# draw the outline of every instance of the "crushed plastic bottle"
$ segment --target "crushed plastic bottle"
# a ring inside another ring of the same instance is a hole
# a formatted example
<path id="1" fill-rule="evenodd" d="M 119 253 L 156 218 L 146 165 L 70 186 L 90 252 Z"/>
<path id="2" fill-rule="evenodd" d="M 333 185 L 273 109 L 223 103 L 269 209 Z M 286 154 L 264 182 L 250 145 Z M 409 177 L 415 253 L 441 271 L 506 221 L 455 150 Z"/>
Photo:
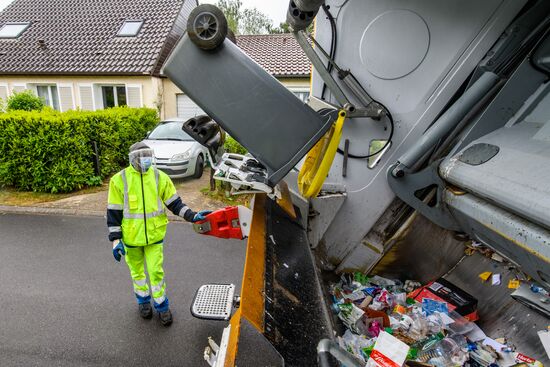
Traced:
<path id="1" fill-rule="evenodd" d="M 371 339 L 367 338 L 363 335 L 358 335 L 354 334 L 348 329 L 341 338 L 340 336 L 338 339 L 340 347 L 349 352 L 364 362 L 368 359 L 368 355 L 364 352 L 370 349 L 371 350 L 375 343 L 376 339 Z"/>
<path id="2" fill-rule="evenodd" d="M 411 347 L 417 349 L 419 352 L 430 349 L 432 347 L 437 343 L 446 337 L 445 336 L 442 332 L 438 333 L 430 336 L 413 344 Z"/>
<path id="3" fill-rule="evenodd" d="M 407 336 L 415 340 L 421 340 L 427 337 L 428 331 L 428 325 L 427 320 L 425 316 L 422 311 L 421 307 L 413 307 L 412 311 L 409 316 L 412 321 L 408 330 Z"/>
<path id="4" fill-rule="evenodd" d="M 435 312 L 435 313 L 428 316 L 427 317 L 427 321 L 428 333 L 431 334 L 435 334 L 439 333 L 444 330 L 445 326 L 445 324 L 440 313 Z"/>
<path id="5" fill-rule="evenodd" d="M 464 347 L 460 340 L 452 337 L 447 337 L 432 345 L 432 347 L 423 350 L 418 353 L 417 359 L 422 362 L 431 364 L 437 367 L 450 367 L 463 365 L 468 360 L 468 351 L 464 348 L 466 342 L 464 338 Z"/>

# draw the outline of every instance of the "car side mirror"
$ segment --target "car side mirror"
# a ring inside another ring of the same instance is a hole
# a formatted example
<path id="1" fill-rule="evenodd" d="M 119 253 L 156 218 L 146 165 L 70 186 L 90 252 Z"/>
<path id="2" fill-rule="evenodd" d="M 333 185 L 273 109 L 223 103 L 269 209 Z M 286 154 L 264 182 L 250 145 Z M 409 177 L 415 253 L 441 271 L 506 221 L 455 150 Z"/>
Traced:
<path id="1" fill-rule="evenodd" d="M 148 138 L 151 132 L 150 130 L 146 132 L 146 138 Z"/>

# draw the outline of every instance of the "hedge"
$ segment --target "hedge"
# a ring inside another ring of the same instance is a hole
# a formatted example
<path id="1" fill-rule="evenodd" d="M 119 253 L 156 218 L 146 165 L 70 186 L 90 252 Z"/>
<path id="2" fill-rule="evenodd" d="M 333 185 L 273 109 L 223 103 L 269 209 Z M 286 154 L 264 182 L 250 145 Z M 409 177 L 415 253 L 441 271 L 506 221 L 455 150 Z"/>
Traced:
<path id="1" fill-rule="evenodd" d="M 233 138 L 227 134 L 226 135 L 226 136 L 224 144 L 224 150 L 229 153 L 234 153 L 243 155 L 247 153 L 247 150 L 238 142 Z"/>
<path id="2" fill-rule="evenodd" d="M 6 113 L 0 113 L 0 186 L 11 186 L 19 189 L 53 193 L 68 192 L 87 186 L 100 184 L 102 179 L 116 172 L 128 163 L 129 146 L 145 137 L 147 131 L 152 129 L 159 121 L 156 110 L 144 108 L 137 109 L 122 107 L 92 112 L 70 111 L 62 113 L 50 110 L 36 111 L 13 111 Z M 100 175 L 96 174 L 94 167 L 94 154 L 92 146 L 93 141 L 97 142 L 99 149 Z"/>

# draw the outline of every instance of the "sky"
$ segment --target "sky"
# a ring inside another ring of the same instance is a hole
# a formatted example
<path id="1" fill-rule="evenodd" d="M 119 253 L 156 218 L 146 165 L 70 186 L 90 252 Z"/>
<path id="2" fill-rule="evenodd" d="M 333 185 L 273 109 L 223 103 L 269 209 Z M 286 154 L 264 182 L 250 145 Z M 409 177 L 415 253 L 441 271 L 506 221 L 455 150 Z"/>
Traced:
<path id="1" fill-rule="evenodd" d="M 288 8 L 289 0 L 241 0 L 244 8 L 256 8 L 268 16 L 272 19 L 275 26 L 277 26 L 286 19 L 286 12 Z M 0 0 L 0 10 L 4 9 L 13 0 Z M 199 0 L 200 3 L 213 3 L 215 4 L 218 0 Z"/>
<path id="2" fill-rule="evenodd" d="M 286 13 L 288 8 L 289 0 L 241 0 L 244 8 L 256 8 L 263 13 L 272 19 L 275 26 L 277 26 L 286 20 Z M 199 0 L 200 3 L 208 3 L 215 4 L 218 0 Z"/>
<path id="3" fill-rule="evenodd" d="M 0 10 L 2 10 L 13 1 L 11 0 L 0 0 Z"/>

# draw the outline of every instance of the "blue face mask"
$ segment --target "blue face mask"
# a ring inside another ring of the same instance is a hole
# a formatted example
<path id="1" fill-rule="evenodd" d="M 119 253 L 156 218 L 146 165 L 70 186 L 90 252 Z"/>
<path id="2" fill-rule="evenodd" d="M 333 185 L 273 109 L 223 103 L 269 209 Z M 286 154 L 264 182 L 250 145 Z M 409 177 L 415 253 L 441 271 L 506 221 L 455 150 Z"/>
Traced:
<path id="1" fill-rule="evenodd" d="M 150 167 L 151 167 L 153 162 L 153 158 L 151 157 L 141 157 L 140 160 L 140 165 L 142 169 L 142 172 L 147 172 Z"/>

